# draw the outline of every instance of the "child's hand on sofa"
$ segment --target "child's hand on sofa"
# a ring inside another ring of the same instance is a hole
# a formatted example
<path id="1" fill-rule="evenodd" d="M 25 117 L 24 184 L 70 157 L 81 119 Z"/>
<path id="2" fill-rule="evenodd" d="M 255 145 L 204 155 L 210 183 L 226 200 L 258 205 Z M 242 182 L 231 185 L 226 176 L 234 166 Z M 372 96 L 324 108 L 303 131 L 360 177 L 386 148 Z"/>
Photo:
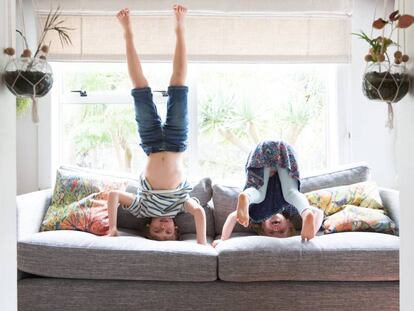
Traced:
<path id="1" fill-rule="evenodd" d="M 119 236 L 119 232 L 118 232 L 117 228 L 111 228 L 107 231 L 109 232 L 105 235 L 108 236 Z"/>
<path id="2" fill-rule="evenodd" d="M 220 239 L 216 239 L 218 240 L 214 240 L 211 245 L 214 247 L 215 247 L 224 240 Z"/>

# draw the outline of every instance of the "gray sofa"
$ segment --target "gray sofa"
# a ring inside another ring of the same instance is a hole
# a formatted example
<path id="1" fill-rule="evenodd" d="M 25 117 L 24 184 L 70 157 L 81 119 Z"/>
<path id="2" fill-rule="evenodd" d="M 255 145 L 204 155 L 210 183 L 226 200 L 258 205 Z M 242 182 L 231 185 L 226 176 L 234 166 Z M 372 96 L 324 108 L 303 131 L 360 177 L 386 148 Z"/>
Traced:
<path id="1" fill-rule="evenodd" d="M 319 235 L 309 242 L 302 243 L 299 236 L 281 239 L 258 236 L 240 226 L 236 226 L 233 238 L 219 244 L 216 249 L 208 245 L 199 245 L 195 242 L 194 223 L 189 215 L 184 214 L 177 217 L 182 241 L 156 242 L 139 236 L 144 224 L 120 209 L 118 221 L 122 237 L 99 237 L 88 233 L 76 231 L 59 231 L 39 232 L 39 227 L 50 201 L 52 190 L 44 190 L 17 197 L 18 227 L 18 310 L 253 310 L 399 310 L 399 237 L 380 233 L 353 232 Z M 197 196 L 206 210 L 207 218 L 207 232 L 210 242 L 220 234 L 226 217 L 235 207 L 239 188 L 213 184 L 206 177 L 196 185 L 192 195 Z M 367 165 L 361 163 L 303 178 L 301 192 L 317 189 L 369 180 L 369 169 Z M 391 217 L 398 225 L 399 211 L 398 192 L 388 189 L 380 189 L 381 198 Z"/>

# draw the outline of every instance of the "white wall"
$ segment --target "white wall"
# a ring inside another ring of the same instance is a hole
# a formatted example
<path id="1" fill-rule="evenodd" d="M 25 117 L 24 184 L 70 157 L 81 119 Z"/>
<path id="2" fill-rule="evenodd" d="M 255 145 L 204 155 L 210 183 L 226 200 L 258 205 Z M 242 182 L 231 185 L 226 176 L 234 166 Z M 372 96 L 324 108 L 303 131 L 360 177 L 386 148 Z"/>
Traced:
<path id="1" fill-rule="evenodd" d="M 33 123 L 31 119 L 31 106 L 28 111 L 23 115 L 17 118 L 17 126 L 16 130 L 17 140 L 17 194 L 22 194 L 38 190 L 38 126 Z M 29 1 L 25 0 L 21 2 L 24 8 L 24 23 L 25 27 L 23 27 L 22 16 L 22 12 L 18 4 L 16 9 L 17 13 L 16 27 L 25 33 L 30 48 L 33 50 L 36 45 L 36 25 L 33 16 L 33 11 L 30 13 Z M 19 36 L 16 44 L 17 54 L 19 55 L 24 47 L 21 39 Z"/>
<path id="2" fill-rule="evenodd" d="M 411 87 L 410 94 L 396 105 L 397 125 L 396 149 L 397 167 L 396 165 L 398 175 L 397 186 L 400 191 L 401 213 L 400 232 L 401 240 L 400 263 L 401 307 L 402 311 L 414 310 L 414 297 L 413 293 L 414 283 L 414 268 L 413 270 L 414 256 L 413 229 L 412 222 L 414 218 L 414 197 L 413 193 L 414 175 L 414 78 L 414 25 L 406 31 L 407 45 L 407 53 L 411 59 L 409 70 L 411 78 Z M 414 1 L 406 1 L 406 12 L 414 15 Z"/>
<path id="3" fill-rule="evenodd" d="M 386 187 L 395 187 L 395 162 L 393 148 L 393 138 L 394 132 L 385 128 L 387 113 L 387 106 L 385 103 L 368 100 L 362 93 L 362 76 L 364 72 L 366 64 L 364 58 L 368 51 L 368 45 L 365 41 L 353 36 L 352 45 L 352 61 L 350 69 L 350 74 L 348 102 L 348 109 L 350 132 L 350 161 L 354 162 L 359 161 L 365 161 L 371 166 L 373 178 L 379 185 Z M 370 33 L 375 7 L 378 3 L 377 14 L 382 14 L 383 10 L 383 1 L 371 0 L 355 0 L 352 21 L 352 32 L 358 32 L 361 30 Z"/>
<path id="4" fill-rule="evenodd" d="M 1 231 L 0 238 L 0 248 L 1 252 L 0 259 L 0 310 L 11 311 L 17 309 L 17 295 L 16 230 L 16 201 L 15 197 L 16 193 L 16 139 L 15 98 L 0 81 L 0 213 L 1 211 L 0 224 Z M 8 58 L 2 53 L 3 49 L 14 44 L 15 14 L 15 1 L 11 0 L 0 0 L 0 68 L 3 69 Z"/>

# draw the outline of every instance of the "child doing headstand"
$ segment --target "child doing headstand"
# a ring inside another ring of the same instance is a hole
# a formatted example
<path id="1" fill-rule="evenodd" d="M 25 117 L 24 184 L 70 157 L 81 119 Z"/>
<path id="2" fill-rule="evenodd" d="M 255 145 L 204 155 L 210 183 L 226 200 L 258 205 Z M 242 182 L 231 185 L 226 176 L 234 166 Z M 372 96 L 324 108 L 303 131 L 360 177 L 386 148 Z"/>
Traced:
<path id="1" fill-rule="evenodd" d="M 237 209 L 229 215 L 223 227 L 221 239 L 213 242 L 213 246 L 224 240 L 229 239 L 237 221 L 245 227 L 249 226 L 249 220 L 259 228 L 259 233 L 270 237 L 287 237 L 295 234 L 291 218 L 298 211 L 302 219 L 302 225 L 301 236 L 304 241 L 312 239 L 321 226 L 324 216 L 322 211 L 309 205 L 308 201 L 304 195 L 299 192 L 300 181 L 298 168 L 294 150 L 290 145 L 282 141 L 264 141 L 256 146 L 249 156 L 246 166 L 247 179 L 244 191 L 240 193 L 238 198 Z"/>
<path id="2" fill-rule="evenodd" d="M 183 176 L 183 154 L 187 147 L 188 131 L 188 121 L 187 98 L 188 88 L 185 84 L 187 65 L 184 35 L 184 22 L 187 9 L 179 4 L 173 7 L 175 19 L 176 46 L 173 61 L 173 70 L 168 91 L 167 115 L 164 123 L 162 123 L 153 100 L 152 94 L 142 70 L 140 60 L 134 46 L 129 10 L 125 9 L 118 12 L 117 17 L 123 29 L 126 46 L 126 54 L 129 74 L 134 87 L 132 94 L 135 105 L 135 116 L 141 141 L 141 146 L 148 157 L 147 164 L 140 178 L 140 185 L 136 195 L 120 191 L 111 191 L 108 201 L 109 227 L 109 236 L 117 236 L 117 207 L 121 206 L 137 217 L 151 217 L 147 237 L 158 240 L 177 240 L 177 231 L 173 219 L 177 214 L 184 211 L 193 215 L 196 227 L 197 243 L 206 244 L 206 221 L 204 209 L 193 199 L 188 196 L 192 188 Z"/>

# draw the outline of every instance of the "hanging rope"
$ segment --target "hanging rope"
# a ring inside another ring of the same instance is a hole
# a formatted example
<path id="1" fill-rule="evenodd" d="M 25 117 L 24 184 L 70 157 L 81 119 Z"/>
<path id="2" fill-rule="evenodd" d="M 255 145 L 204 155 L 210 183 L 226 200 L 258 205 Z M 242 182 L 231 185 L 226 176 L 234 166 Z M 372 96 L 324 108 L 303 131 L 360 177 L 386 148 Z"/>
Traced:
<path id="1" fill-rule="evenodd" d="M 34 96 L 32 96 L 32 121 L 37 124 L 39 122 L 38 109 L 38 101 L 36 97 Z"/>
<path id="2" fill-rule="evenodd" d="M 364 91 L 368 98 L 375 100 L 379 100 L 387 103 L 387 110 L 388 110 L 386 126 L 391 129 L 394 127 L 394 113 L 392 103 L 398 102 L 408 91 L 408 80 L 404 63 L 399 66 L 394 67 L 386 54 L 387 60 L 381 63 L 378 60 L 370 65 L 368 61 L 365 68 L 364 81 Z M 385 26 L 382 29 L 382 40 L 381 53 L 385 53 Z M 384 18 L 386 21 L 387 11 L 387 0 L 383 0 L 383 10 Z M 377 15 L 378 0 L 377 0 L 374 11 L 373 22 L 377 20 Z M 397 50 L 400 50 L 399 33 L 400 29 L 397 26 Z M 404 41 L 402 49 L 405 50 L 405 29 L 403 29 Z M 372 25 L 371 32 L 371 38 L 373 37 L 374 28 Z M 389 37 L 391 38 L 394 30 L 392 27 Z M 397 8 L 400 9 L 400 1 L 398 1 Z M 403 2 L 403 10 L 405 10 L 405 0 Z"/>
<path id="3" fill-rule="evenodd" d="M 387 121 L 385 126 L 390 129 L 393 129 L 394 127 L 394 113 L 393 109 L 392 102 L 387 102 L 388 110 L 388 116 Z"/>

